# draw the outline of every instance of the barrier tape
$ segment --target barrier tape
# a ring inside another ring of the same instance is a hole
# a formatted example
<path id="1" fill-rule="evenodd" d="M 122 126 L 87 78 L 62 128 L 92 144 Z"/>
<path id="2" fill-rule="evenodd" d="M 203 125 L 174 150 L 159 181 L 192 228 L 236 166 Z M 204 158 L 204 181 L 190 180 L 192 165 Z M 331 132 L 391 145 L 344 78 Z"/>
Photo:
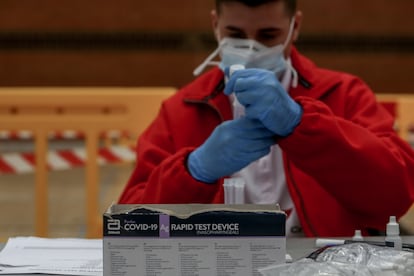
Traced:
<path id="1" fill-rule="evenodd" d="M 49 170 L 67 170 L 72 168 L 84 166 L 86 162 L 87 156 L 85 148 L 72 148 L 74 149 L 58 150 L 52 150 L 47 153 L 47 162 Z M 33 173 L 35 168 L 35 157 L 33 152 L 24 152 L 22 153 L 5 153 L 0 156 L 0 175 L 9 174 L 16 174 Z M 134 147 L 116 145 L 116 146 L 105 147 L 98 149 L 98 159 L 97 161 L 99 165 L 103 165 L 116 163 L 135 162 L 135 152 Z"/>
<path id="2" fill-rule="evenodd" d="M 4 130 L 0 130 L 0 140 L 29 140 L 33 139 L 33 132 L 26 130 L 12 131 Z M 81 132 L 73 130 L 66 130 L 64 131 L 58 131 L 50 132 L 48 136 L 50 140 L 51 139 L 60 140 L 83 139 L 85 138 L 84 134 Z M 130 138 L 131 134 L 126 131 L 114 130 L 110 130 L 104 132 L 100 134 L 100 138 L 103 139 L 107 138 L 111 139 Z"/>

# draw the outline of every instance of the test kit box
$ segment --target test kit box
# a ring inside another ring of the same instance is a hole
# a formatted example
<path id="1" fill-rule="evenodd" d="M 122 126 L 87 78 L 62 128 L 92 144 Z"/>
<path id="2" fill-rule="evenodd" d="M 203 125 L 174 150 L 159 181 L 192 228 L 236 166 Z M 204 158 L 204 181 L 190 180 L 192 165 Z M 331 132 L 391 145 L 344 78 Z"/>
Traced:
<path id="1" fill-rule="evenodd" d="M 280 210 L 279 205 L 255 205 L 177 204 L 173 205 L 163 204 L 161 205 L 112 205 L 103 216 L 103 248 L 104 276 L 209 276 L 244 276 L 248 275 L 259 276 L 258 269 L 274 264 L 285 263 L 286 239 L 285 232 L 286 214 Z"/>

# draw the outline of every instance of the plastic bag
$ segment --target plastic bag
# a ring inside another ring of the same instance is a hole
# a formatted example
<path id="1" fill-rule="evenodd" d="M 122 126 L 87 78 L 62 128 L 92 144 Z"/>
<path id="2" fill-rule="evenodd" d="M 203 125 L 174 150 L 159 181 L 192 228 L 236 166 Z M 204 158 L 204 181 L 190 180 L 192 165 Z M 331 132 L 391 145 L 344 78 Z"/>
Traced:
<path id="1" fill-rule="evenodd" d="M 353 243 L 349 244 L 327 247 L 316 251 L 308 257 L 289 264 L 275 265 L 258 270 L 264 276 L 286 276 L 290 275 L 305 276 L 346 276 L 350 275 L 363 276 L 403 276 L 414 275 L 414 253 L 406 251 L 399 251 L 389 247 L 385 247 L 377 246 L 366 243 Z"/>

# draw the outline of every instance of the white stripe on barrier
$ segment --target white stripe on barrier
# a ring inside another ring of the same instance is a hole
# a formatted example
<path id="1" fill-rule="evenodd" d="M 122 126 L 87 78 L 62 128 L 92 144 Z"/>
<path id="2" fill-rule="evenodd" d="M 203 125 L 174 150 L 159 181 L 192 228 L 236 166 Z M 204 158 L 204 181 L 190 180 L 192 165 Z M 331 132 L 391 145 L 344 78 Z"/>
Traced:
<path id="1" fill-rule="evenodd" d="M 20 139 L 30 139 L 34 136 L 33 135 L 31 131 L 24 130 L 22 130 L 18 132 L 17 135 Z"/>
<path id="2" fill-rule="evenodd" d="M 75 148 L 73 151 L 74 154 L 80 159 L 85 161 L 87 160 L 87 156 L 86 152 L 84 148 Z M 99 165 L 105 165 L 107 163 L 106 160 L 99 156 L 97 161 Z"/>
<path id="3" fill-rule="evenodd" d="M 3 155 L 3 160 L 11 166 L 18 173 L 26 173 L 33 172 L 34 169 L 33 166 L 20 155 L 16 153 L 9 153 Z"/>
<path id="4" fill-rule="evenodd" d="M 67 161 L 62 158 L 54 151 L 50 151 L 47 155 L 48 164 L 52 170 L 61 170 L 70 169 L 71 167 L 71 166 Z"/>
<path id="5" fill-rule="evenodd" d="M 115 130 L 110 130 L 106 132 L 105 135 L 108 138 L 112 139 L 116 139 L 122 136 L 120 132 L 121 131 Z"/>
<path id="6" fill-rule="evenodd" d="M 98 156 L 98 164 L 101 165 L 106 165 L 108 163 L 107 160 L 100 156 Z"/>
<path id="7" fill-rule="evenodd" d="M 133 152 L 128 148 L 120 146 L 113 146 L 115 147 L 111 147 L 112 152 L 120 159 L 126 161 L 134 161 L 135 159 L 135 153 Z"/>

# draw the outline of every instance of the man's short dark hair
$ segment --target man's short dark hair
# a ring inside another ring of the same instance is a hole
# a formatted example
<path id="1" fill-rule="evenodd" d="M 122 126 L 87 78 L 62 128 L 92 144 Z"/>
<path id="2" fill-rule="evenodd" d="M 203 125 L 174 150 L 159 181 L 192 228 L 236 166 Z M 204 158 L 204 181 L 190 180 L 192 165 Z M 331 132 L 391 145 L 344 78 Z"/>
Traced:
<path id="1" fill-rule="evenodd" d="M 295 14 L 297 6 L 296 2 L 298 2 L 295 0 L 215 0 L 216 4 L 216 9 L 219 14 L 220 10 L 221 4 L 229 2 L 237 2 L 241 3 L 250 7 L 254 7 L 262 5 L 267 3 L 283 1 L 285 3 L 287 10 L 288 14 L 292 16 Z"/>

